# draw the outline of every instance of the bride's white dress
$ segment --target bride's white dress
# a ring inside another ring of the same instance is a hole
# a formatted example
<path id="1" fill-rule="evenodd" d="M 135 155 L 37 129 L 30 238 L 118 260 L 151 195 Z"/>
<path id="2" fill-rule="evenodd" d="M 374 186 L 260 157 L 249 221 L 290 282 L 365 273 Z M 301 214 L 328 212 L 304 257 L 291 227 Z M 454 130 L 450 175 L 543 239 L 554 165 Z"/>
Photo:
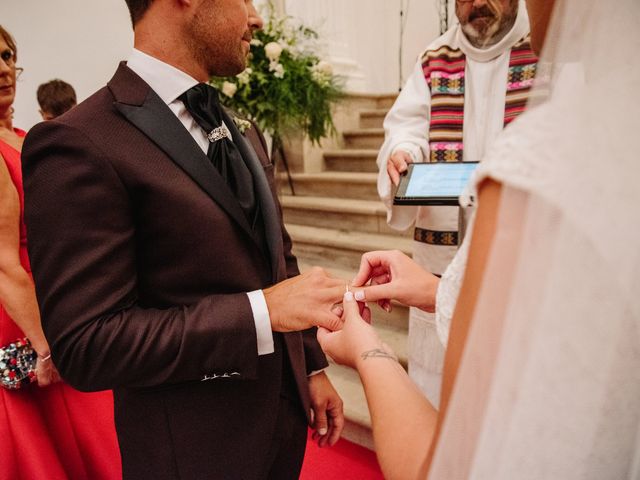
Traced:
<path id="1" fill-rule="evenodd" d="M 435 316 L 437 333 L 440 340 L 443 345 L 447 346 L 450 326 L 459 293 L 463 279 L 469 251 L 469 247 L 471 235 L 468 234 L 451 262 L 443 274 L 438 289 L 436 297 L 436 303 L 437 307 Z M 467 232 L 472 232 L 474 220 L 472 216 L 467 227 Z"/>
<path id="2" fill-rule="evenodd" d="M 640 64 L 636 58 L 640 47 L 640 4 L 635 0 L 620 0 L 614 3 L 579 0 L 558 0 L 549 51 L 543 55 L 551 67 L 550 98 L 529 110 L 506 130 L 480 166 L 473 187 L 489 177 L 503 184 L 497 228 L 467 341 L 432 466 L 430 479 L 640 479 L 640 250 L 638 133 L 640 129 Z M 471 238 L 470 234 L 442 279 L 437 298 L 439 336 L 446 338 L 461 283 Z"/>

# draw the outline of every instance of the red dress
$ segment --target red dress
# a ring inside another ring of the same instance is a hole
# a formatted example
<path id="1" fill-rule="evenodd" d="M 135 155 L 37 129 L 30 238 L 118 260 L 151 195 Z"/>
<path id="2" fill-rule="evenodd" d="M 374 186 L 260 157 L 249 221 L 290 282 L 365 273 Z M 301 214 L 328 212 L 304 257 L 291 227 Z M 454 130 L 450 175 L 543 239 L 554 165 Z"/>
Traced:
<path id="1" fill-rule="evenodd" d="M 32 384 L 20 390 L 10 391 L 0 387 L 0 480 L 116 479 L 121 477 L 121 463 L 114 424 L 113 407 L 113 397 L 111 391 L 88 393 L 80 392 L 61 382 L 44 388 Z M 22 266 L 30 273 L 26 245 L 26 230 L 23 219 L 23 192 L 20 153 L 9 145 L 0 140 L 0 150 L 19 195 L 21 204 L 20 235 L 20 257 Z M 0 304 L 0 345 L 5 345 L 24 335 Z M 15 130 L 21 137 L 26 132 Z"/>

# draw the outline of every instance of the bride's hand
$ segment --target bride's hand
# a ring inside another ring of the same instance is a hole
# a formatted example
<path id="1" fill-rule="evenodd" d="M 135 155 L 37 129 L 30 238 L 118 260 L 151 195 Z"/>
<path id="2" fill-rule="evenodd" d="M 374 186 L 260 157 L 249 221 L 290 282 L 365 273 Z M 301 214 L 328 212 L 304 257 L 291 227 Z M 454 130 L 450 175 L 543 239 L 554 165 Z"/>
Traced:
<path id="1" fill-rule="evenodd" d="M 439 282 L 439 278 L 425 270 L 402 252 L 395 250 L 393 251 L 381 251 L 367 252 L 362 256 L 360 269 L 352 283 L 354 288 L 355 298 L 359 301 L 375 301 L 385 310 L 390 311 L 390 300 L 396 300 L 406 305 L 413 306 L 429 312 L 435 312 L 436 294 Z M 370 286 L 358 288 L 363 286 L 370 281 Z"/>
<path id="2" fill-rule="evenodd" d="M 369 323 L 370 312 L 365 306 L 361 316 L 360 312 L 359 303 L 355 300 L 352 292 L 346 292 L 343 301 L 343 316 L 344 324 L 342 329 L 334 332 L 322 328 L 318 329 L 317 338 L 323 350 L 337 363 L 351 367 L 356 368 L 362 354 L 381 347 L 382 343 L 373 327 Z"/>

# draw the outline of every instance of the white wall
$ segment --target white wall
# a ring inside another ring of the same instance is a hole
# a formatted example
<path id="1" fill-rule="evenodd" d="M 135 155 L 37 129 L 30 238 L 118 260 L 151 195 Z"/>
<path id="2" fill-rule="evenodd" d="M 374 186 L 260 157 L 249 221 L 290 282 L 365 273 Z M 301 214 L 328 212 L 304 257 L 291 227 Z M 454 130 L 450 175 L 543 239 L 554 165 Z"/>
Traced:
<path id="1" fill-rule="evenodd" d="M 329 39 L 329 56 L 334 57 L 348 56 L 358 65 L 365 78 L 364 90 L 374 93 L 396 92 L 399 86 L 400 8 L 401 3 L 408 8 L 405 31 L 403 39 L 402 78 L 405 79 L 414 66 L 418 55 L 429 43 L 439 35 L 439 26 L 437 0 L 322 0 L 286 0 L 287 13 L 299 19 L 321 33 L 323 38 Z"/>
<path id="2" fill-rule="evenodd" d="M 133 36 L 125 0 L 23 0 L 19 1 L 0 0 L 2 4 L 0 22 L 14 37 L 18 45 L 20 66 L 25 69 L 18 83 L 14 122 L 15 126 L 28 129 L 40 120 L 36 98 L 36 92 L 38 85 L 54 78 L 60 78 L 73 85 L 80 100 L 84 99 L 107 82 L 115 71 L 118 61 L 127 57 L 131 49 Z"/>
<path id="3" fill-rule="evenodd" d="M 25 70 L 19 81 L 15 110 L 15 126 L 27 129 L 40 120 L 36 98 L 37 85 L 54 78 L 60 78 L 73 84 L 80 101 L 105 84 L 111 77 L 119 61 L 129 55 L 133 38 L 127 9 L 124 0 L 24 0 L 18 1 L 0 0 L 2 4 L 0 23 L 14 35 L 18 44 L 20 64 Z M 288 13 L 301 19 L 325 36 L 330 55 L 349 59 L 361 71 L 363 83 L 361 90 L 373 93 L 396 92 L 398 87 L 399 11 L 401 0 L 285 0 L 280 0 L 286 7 Z M 409 12 L 404 40 L 403 73 L 405 77 L 413 66 L 418 54 L 439 33 L 436 0 L 409 0 Z M 258 6 L 267 0 L 255 0 Z"/>

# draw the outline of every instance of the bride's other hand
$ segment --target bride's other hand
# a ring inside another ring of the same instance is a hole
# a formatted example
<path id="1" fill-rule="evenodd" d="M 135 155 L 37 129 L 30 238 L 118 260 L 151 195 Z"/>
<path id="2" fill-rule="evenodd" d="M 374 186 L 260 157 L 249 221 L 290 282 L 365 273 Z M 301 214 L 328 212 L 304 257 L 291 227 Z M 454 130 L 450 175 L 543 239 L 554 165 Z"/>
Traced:
<path id="1" fill-rule="evenodd" d="M 324 352 L 332 358 L 337 363 L 351 367 L 356 368 L 364 353 L 377 350 L 384 351 L 389 351 L 388 347 L 382 343 L 374 328 L 369 323 L 371 314 L 365 306 L 361 312 L 361 305 L 355 300 L 352 292 L 346 292 L 343 301 L 343 318 L 344 324 L 342 330 L 331 332 L 323 327 L 318 329 L 317 338 Z"/>
<path id="2" fill-rule="evenodd" d="M 355 298 L 359 301 L 375 301 L 383 308 L 389 312 L 390 300 L 396 300 L 404 304 L 416 307 L 428 312 L 434 312 L 439 278 L 425 270 L 402 252 L 394 250 L 392 251 L 379 251 L 367 252 L 362 256 L 360 268 L 352 283 L 353 287 L 365 287 L 354 289 Z M 369 282 L 371 286 L 363 286 Z"/>

